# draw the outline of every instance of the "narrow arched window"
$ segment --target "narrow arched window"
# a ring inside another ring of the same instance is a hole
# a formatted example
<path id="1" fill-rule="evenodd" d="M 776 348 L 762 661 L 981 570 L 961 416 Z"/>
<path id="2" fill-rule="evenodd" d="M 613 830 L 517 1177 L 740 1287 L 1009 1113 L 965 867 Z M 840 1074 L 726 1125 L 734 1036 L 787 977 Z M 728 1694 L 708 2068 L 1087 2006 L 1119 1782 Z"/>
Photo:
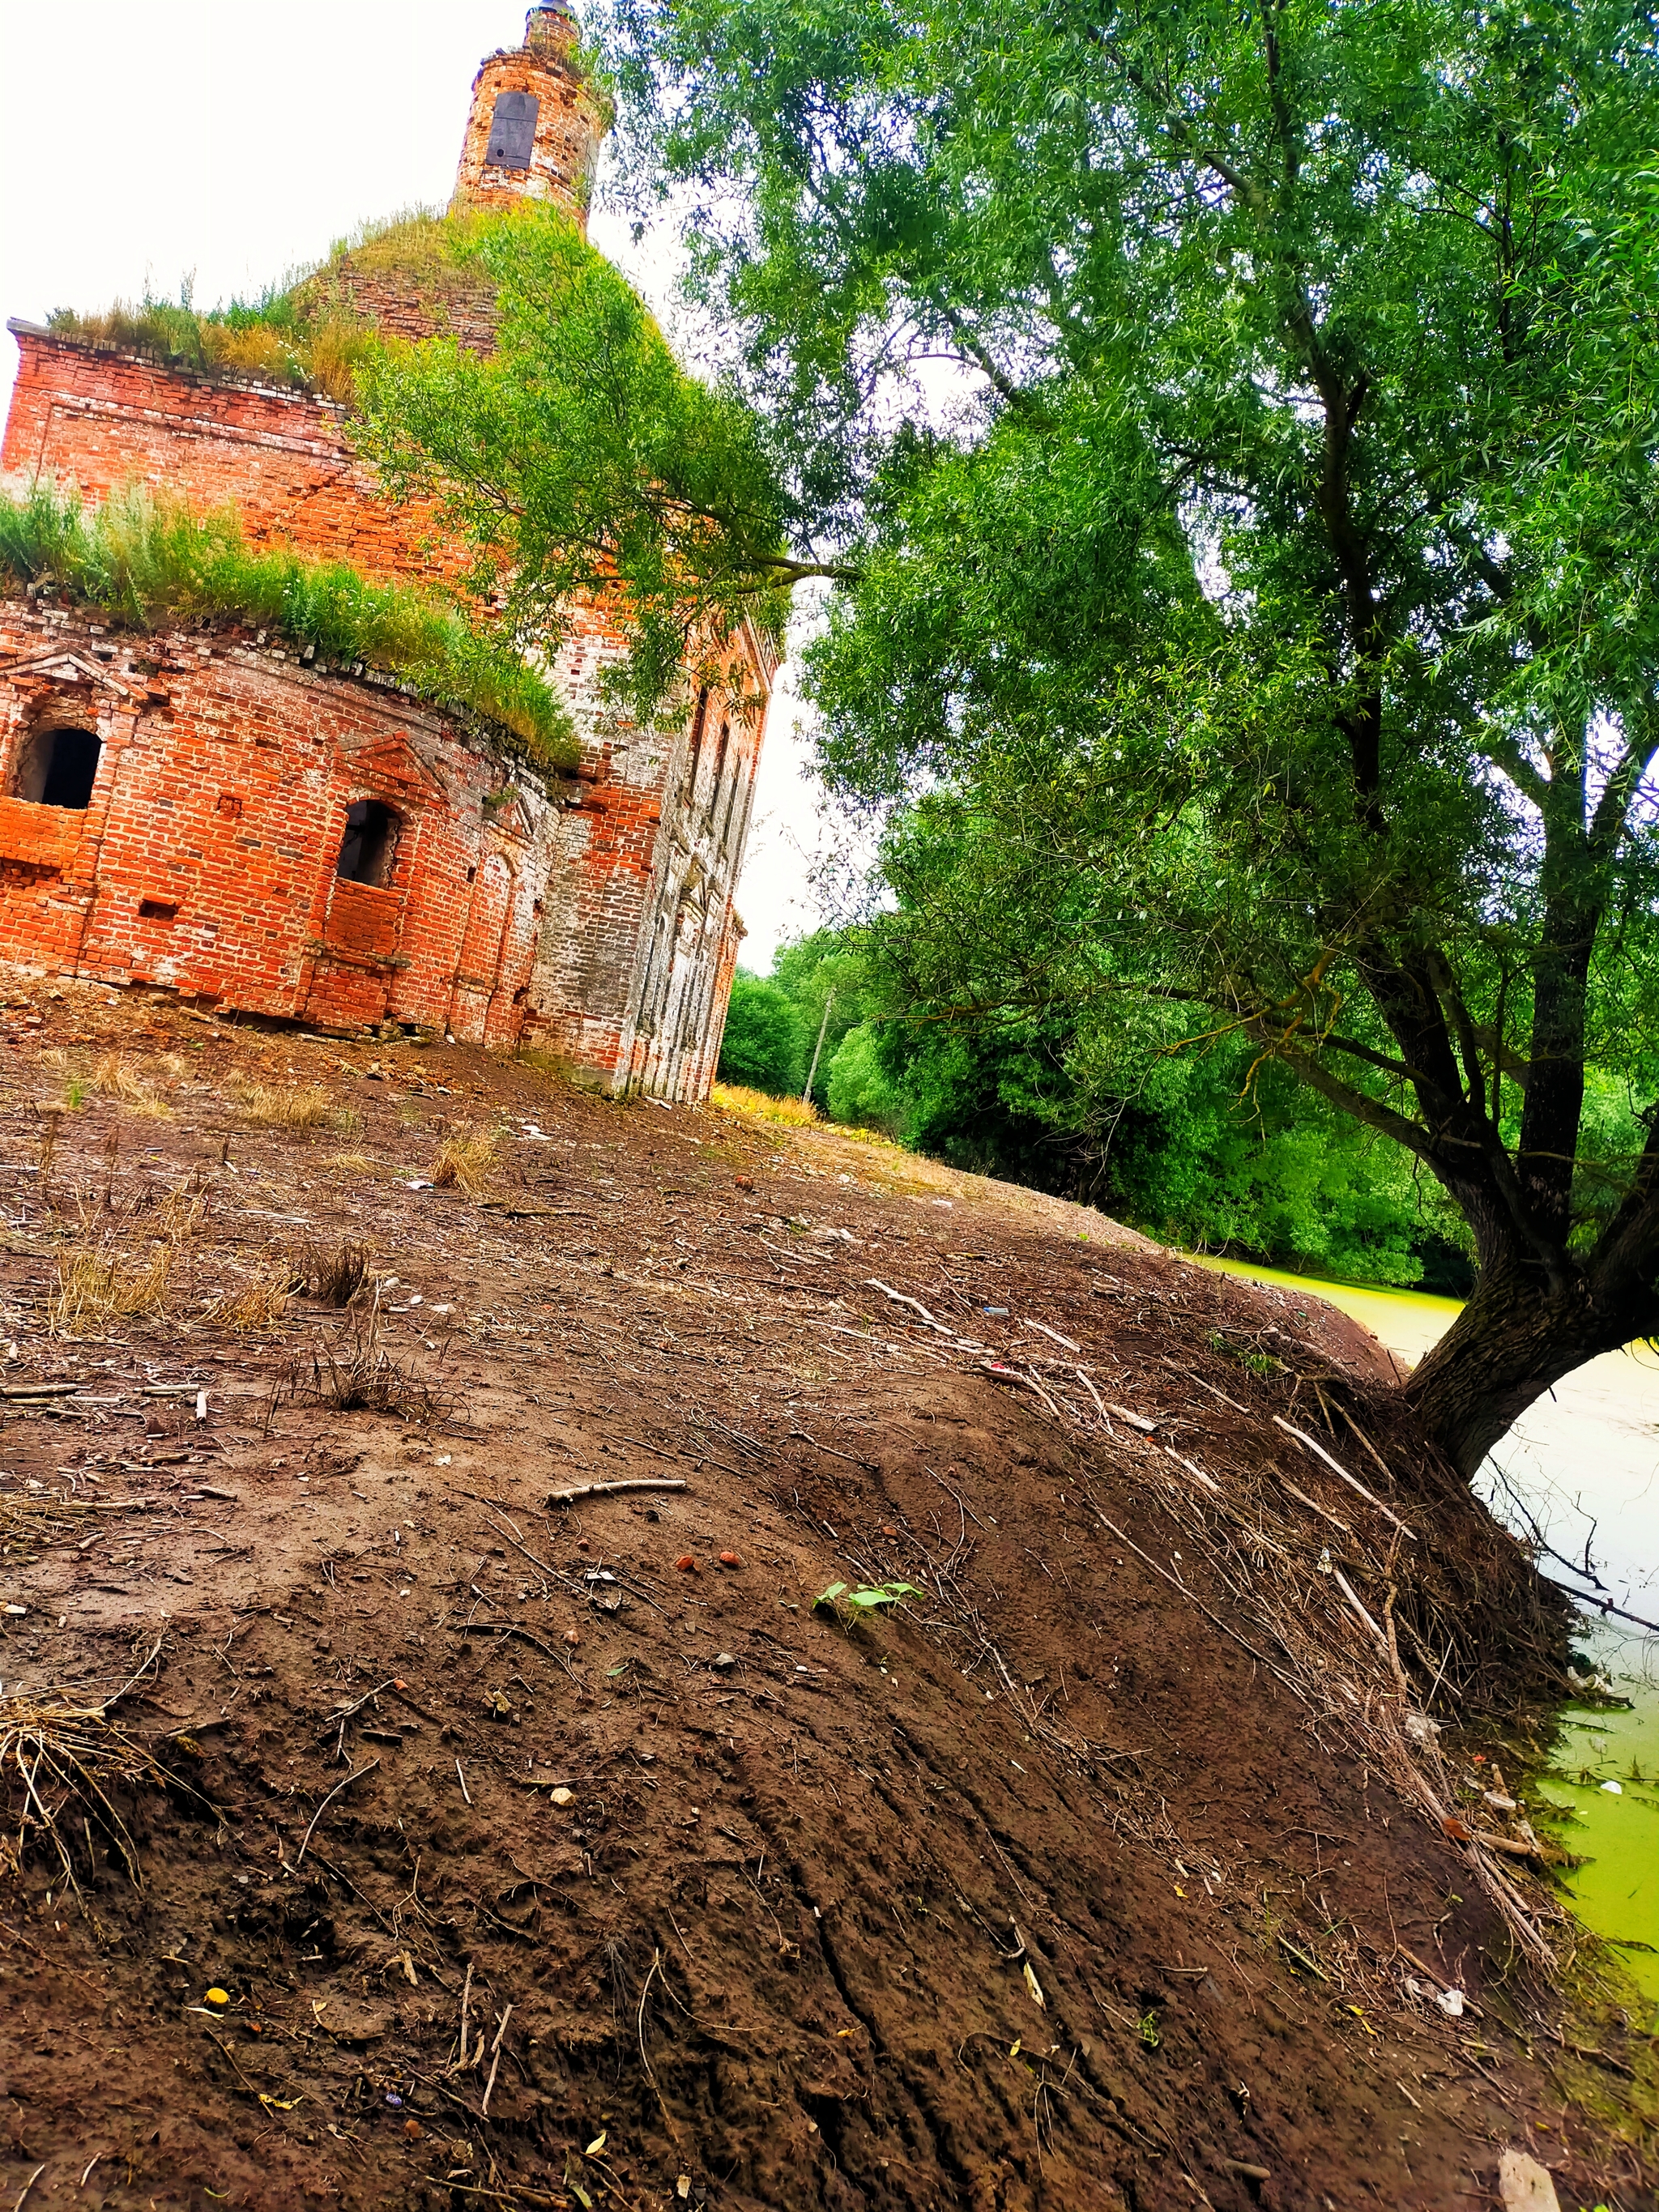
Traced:
<path id="1" fill-rule="evenodd" d="M 45 731 L 33 741 L 23 758 L 18 779 L 18 796 L 29 802 L 84 811 L 89 805 L 101 751 L 100 741 L 94 732 L 82 728 L 63 727 Z"/>
<path id="2" fill-rule="evenodd" d="M 392 809 L 379 800 L 359 800 L 348 807 L 345 830 L 336 869 L 339 879 L 382 888 L 390 881 L 401 821 Z"/>

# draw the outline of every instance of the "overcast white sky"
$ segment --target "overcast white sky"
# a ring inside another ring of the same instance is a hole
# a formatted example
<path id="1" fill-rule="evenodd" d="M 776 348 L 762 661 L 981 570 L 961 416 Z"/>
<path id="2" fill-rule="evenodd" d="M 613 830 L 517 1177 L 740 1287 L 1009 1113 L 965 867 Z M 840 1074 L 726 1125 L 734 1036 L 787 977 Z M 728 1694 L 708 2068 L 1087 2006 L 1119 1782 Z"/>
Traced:
<path id="1" fill-rule="evenodd" d="M 417 204 L 443 204 L 452 190 L 472 77 L 485 54 L 522 42 L 526 0 L 0 0 L 0 314 L 39 321 L 58 305 L 92 309 L 145 292 L 173 298 L 191 281 L 198 307 L 255 293 L 295 265 L 317 259 L 357 222 Z M 806 752 L 786 696 L 775 705 L 739 906 L 750 931 L 744 963 L 765 969 L 776 941 L 812 925 L 801 845 L 816 837 L 812 798 L 802 775 Z M 592 235 L 660 301 L 668 275 L 662 256 L 641 262 L 619 223 L 606 222 L 601 198 Z M 9 401 L 16 346 L 0 340 L 0 404 Z"/>

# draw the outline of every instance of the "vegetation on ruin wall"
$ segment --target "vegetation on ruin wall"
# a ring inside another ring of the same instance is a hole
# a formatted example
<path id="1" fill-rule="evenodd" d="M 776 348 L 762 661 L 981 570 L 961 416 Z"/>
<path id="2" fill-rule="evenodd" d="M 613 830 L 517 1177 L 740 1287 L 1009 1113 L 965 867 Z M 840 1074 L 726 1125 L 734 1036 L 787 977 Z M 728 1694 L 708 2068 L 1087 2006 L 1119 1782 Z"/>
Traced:
<path id="1" fill-rule="evenodd" d="M 356 374 L 378 343 L 373 328 L 356 314 L 337 279 L 348 258 L 356 271 L 405 278 L 440 292 L 456 279 L 459 254 L 480 221 L 419 206 L 369 224 L 336 241 L 323 263 L 293 270 L 255 298 L 204 311 L 196 308 L 188 285 L 175 303 L 147 295 L 138 302 L 118 301 L 99 313 L 60 307 L 47 319 L 54 336 L 149 356 L 167 365 L 210 376 L 252 380 L 318 394 L 349 406 L 355 396 Z"/>
<path id="2" fill-rule="evenodd" d="M 381 348 L 361 371 L 353 441 L 393 496 L 434 501 L 446 530 L 473 552 L 472 589 L 497 599 L 520 634 L 558 639 L 578 606 L 605 605 L 627 646 L 603 679 L 612 702 L 641 721 L 684 712 L 685 665 L 706 655 L 699 681 L 720 681 L 722 650 L 745 621 L 781 641 L 793 585 L 833 572 L 788 552 L 792 515 L 754 414 L 727 386 L 687 374 L 637 292 L 557 209 L 535 205 L 481 223 L 454 251 L 495 297 L 495 346 L 484 358 L 448 336 Z"/>
<path id="3" fill-rule="evenodd" d="M 288 550 L 251 548 L 232 512 L 201 518 L 131 491 L 91 510 L 41 485 L 18 497 L 0 496 L 0 578 L 24 586 L 46 586 L 124 628 L 138 630 L 244 624 L 276 633 L 326 666 L 383 671 L 435 706 L 471 713 L 514 734 L 549 766 L 574 765 L 579 750 L 569 715 L 545 680 L 459 608 L 401 585 L 373 584 L 344 563 L 306 562 Z"/>
<path id="4" fill-rule="evenodd" d="M 465 586 L 475 601 L 495 603 L 508 634 L 556 653 L 578 607 L 604 606 L 627 646 L 603 678 L 611 704 L 641 721 L 684 719 L 688 660 L 706 684 L 726 679 L 725 649 L 745 622 L 781 644 L 793 584 L 830 571 L 789 556 L 781 479 L 758 443 L 754 415 L 726 388 L 686 373 L 641 297 L 561 210 L 530 203 L 511 212 L 448 215 L 417 209 L 337 241 L 328 260 L 260 297 L 208 313 L 152 300 L 94 316 L 55 313 L 50 327 L 65 339 L 138 351 L 204 374 L 252 376 L 326 393 L 350 409 L 347 435 L 392 499 L 423 498 L 473 560 Z M 416 299 L 441 334 L 418 343 L 381 334 L 355 307 L 359 288 Z M 475 328 L 479 307 L 493 307 L 499 330 L 494 353 L 483 359 L 442 327 Z"/>

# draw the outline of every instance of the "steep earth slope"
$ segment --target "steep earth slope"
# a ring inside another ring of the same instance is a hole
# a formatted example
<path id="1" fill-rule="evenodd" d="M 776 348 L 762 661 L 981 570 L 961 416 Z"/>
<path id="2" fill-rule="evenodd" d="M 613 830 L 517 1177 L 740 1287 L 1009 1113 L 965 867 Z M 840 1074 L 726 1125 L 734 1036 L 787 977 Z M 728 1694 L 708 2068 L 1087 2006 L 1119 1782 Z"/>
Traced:
<path id="1" fill-rule="evenodd" d="M 7 1208 L 0 1712 L 14 1858 L 0 1881 L 9 2201 L 65 2205 L 1099 2208 L 1434 2206 L 1493 2203 L 1505 2149 L 1553 2169 L 1564 2205 L 1651 2203 L 1644 2039 L 1559 1994 L 1572 1944 L 1500 1771 L 1567 1649 L 1521 1557 L 1393 1419 L 1383 1354 L 1328 1308 L 1214 1279 L 1091 1214 L 819 1130 L 592 1099 L 532 1069 L 458 1051 L 232 1029 L 168 1003 L 14 984 L 0 1084 Z"/>

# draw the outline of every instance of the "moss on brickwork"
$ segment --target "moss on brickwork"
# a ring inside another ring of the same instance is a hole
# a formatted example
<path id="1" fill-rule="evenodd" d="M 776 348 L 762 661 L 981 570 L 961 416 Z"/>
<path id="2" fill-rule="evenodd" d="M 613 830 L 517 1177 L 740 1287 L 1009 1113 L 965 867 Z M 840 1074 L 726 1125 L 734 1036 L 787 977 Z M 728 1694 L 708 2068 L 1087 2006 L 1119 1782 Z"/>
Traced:
<path id="1" fill-rule="evenodd" d="M 308 562 L 290 552 L 250 548 L 233 513 L 199 517 L 131 491 L 90 510 L 41 484 L 19 497 L 0 496 L 0 576 L 26 586 L 47 585 L 125 627 L 148 630 L 181 624 L 246 623 L 277 633 L 328 666 L 351 668 L 362 664 L 388 672 L 432 704 L 469 711 L 514 733 L 551 767 L 574 766 L 580 749 L 569 713 L 543 678 L 459 606 L 402 585 L 373 584 L 344 563 Z"/>

